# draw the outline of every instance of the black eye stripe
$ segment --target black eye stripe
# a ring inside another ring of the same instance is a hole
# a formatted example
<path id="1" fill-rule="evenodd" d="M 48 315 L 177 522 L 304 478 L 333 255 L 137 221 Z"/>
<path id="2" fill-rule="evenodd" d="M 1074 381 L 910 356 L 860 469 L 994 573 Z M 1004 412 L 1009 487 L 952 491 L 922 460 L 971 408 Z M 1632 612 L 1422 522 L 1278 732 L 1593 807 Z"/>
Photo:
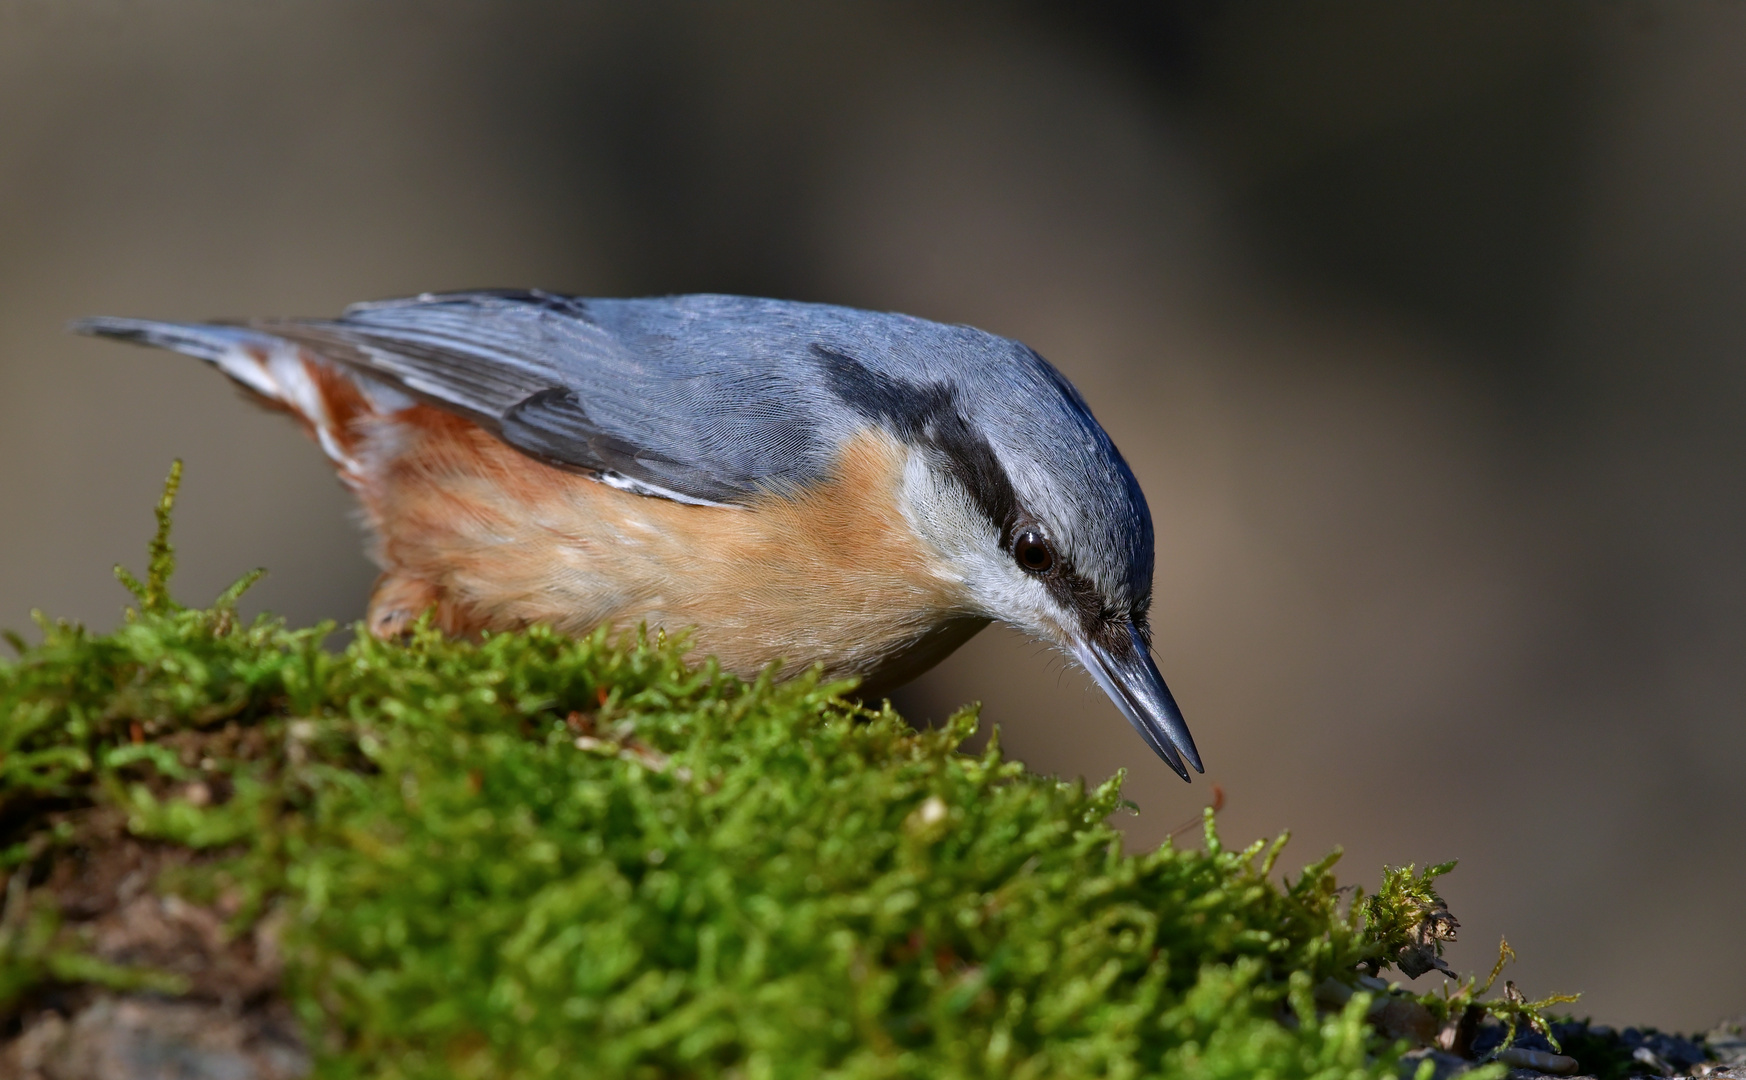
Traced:
<path id="1" fill-rule="evenodd" d="M 988 441 L 972 429 L 959 412 L 951 387 L 944 384 L 914 384 L 889 375 L 877 375 L 844 351 L 822 344 L 813 344 L 812 351 L 826 382 L 837 398 L 867 418 L 883 422 L 906 441 L 928 446 L 941 455 L 947 470 L 961 482 L 1016 561 L 1016 542 L 1032 520 Z M 1053 561 L 1046 571 L 1032 571 L 1058 603 L 1074 614 L 1089 633 L 1129 614 L 1111 610 L 1094 584 L 1074 567 L 1072 559 L 1050 543 Z"/>
<path id="2" fill-rule="evenodd" d="M 904 441 L 929 447 L 938 453 L 947 471 L 959 480 L 999 535 L 1011 537 L 1023 514 L 1015 489 L 989 442 L 973 429 L 959 411 L 952 386 L 944 383 L 917 384 L 889 375 L 877 375 L 848 354 L 822 344 L 813 344 L 812 351 L 835 397 L 867 418 L 884 422 Z"/>

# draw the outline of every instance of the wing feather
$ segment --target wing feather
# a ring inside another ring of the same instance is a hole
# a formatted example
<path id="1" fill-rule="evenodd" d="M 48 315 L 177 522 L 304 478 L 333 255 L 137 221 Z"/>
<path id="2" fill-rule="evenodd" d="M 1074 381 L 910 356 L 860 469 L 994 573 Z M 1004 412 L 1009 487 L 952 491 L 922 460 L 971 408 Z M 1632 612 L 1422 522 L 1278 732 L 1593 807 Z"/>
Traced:
<path id="1" fill-rule="evenodd" d="M 530 290 L 439 294 L 353 306 L 337 320 L 267 320 L 249 324 L 256 330 L 304 345 L 319 354 L 382 379 L 425 401 L 468 416 L 541 461 L 598 475 L 616 486 L 686 502 L 736 505 L 763 491 L 804 485 L 830 464 L 818 434 L 831 423 L 832 402 L 807 388 L 809 381 L 786 358 L 801 344 L 750 339 L 743 333 L 677 334 L 686 317 L 673 300 L 590 301 Z"/>

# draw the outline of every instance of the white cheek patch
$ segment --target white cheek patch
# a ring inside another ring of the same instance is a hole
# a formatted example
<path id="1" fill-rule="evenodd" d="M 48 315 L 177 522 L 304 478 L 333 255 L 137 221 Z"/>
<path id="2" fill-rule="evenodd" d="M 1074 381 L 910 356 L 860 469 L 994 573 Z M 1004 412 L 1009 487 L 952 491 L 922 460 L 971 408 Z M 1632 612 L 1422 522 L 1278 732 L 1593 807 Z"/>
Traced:
<path id="1" fill-rule="evenodd" d="M 980 550 L 999 547 L 989 525 L 959 486 L 935 475 L 922 452 L 911 450 L 906 457 L 899 502 L 912 531 L 932 546 L 943 560 L 961 573 L 976 561 Z"/>
<path id="2" fill-rule="evenodd" d="M 1039 579 L 1023 571 L 1002 546 L 1002 539 L 961 485 L 934 472 L 921 452 L 912 451 L 906 460 L 900 503 L 908 524 L 965 586 L 980 613 L 1057 644 L 1063 644 L 1063 616 L 1057 603 Z"/>

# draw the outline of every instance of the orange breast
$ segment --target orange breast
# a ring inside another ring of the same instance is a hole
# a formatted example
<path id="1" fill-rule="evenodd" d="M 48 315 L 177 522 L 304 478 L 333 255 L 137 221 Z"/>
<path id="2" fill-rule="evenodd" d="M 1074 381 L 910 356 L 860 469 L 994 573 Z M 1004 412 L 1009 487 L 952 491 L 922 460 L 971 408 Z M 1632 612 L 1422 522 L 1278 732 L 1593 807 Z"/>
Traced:
<path id="1" fill-rule="evenodd" d="M 565 632 L 582 633 L 604 624 L 619 630 L 691 630 L 697 654 L 718 656 L 725 668 L 748 678 L 779 659 L 791 673 L 820 662 L 830 677 L 864 675 L 876 690 L 919 673 L 986 624 L 970 610 L 963 586 L 908 527 L 899 503 L 906 449 L 883 431 L 868 428 L 846 445 L 829 480 L 803 491 L 764 495 L 745 509 L 696 506 L 628 493 L 530 459 L 465 419 L 423 405 L 385 416 L 359 417 L 361 475 L 352 480 L 376 541 L 374 554 L 386 571 L 372 606 L 372 624 L 389 633 L 398 623 L 377 615 L 434 605 L 442 627 L 455 634 L 547 623 Z"/>

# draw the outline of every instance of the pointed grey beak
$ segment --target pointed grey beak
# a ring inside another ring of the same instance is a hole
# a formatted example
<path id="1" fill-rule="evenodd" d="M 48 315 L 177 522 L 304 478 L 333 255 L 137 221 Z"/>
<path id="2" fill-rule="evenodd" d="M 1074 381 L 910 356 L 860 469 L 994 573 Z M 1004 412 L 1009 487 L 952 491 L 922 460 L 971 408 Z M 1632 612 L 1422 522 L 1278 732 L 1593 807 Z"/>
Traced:
<path id="1" fill-rule="evenodd" d="M 1181 712 L 1150 655 L 1149 650 L 1134 624 L 1128 623 L 1106 636 L 1077 644 L 1075 651 L 1079 660 L 1151 748 L 1186 781 L 1191 779 L 1183 759 L 1199 773 L 1205 771 Z"/>

